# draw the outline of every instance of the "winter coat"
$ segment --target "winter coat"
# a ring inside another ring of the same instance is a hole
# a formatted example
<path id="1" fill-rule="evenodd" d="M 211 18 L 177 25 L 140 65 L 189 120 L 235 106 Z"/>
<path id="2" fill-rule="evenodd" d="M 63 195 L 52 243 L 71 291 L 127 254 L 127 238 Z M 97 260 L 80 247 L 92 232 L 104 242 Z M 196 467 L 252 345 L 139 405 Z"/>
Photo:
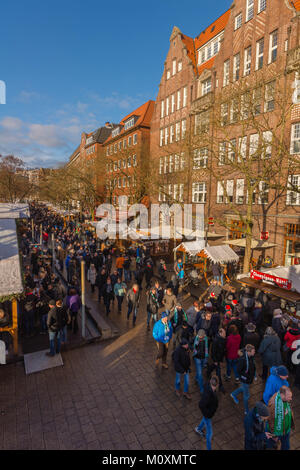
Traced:
<path id="1" fill-rule="evenodd" d="M 235 325 L 237 328 L 240 336 L 242 337 L 243 335 L 243 331 L 244 329 L 242 320 L 238 318 L 234 318 L 228 323 L 226 331 L 226 335 L 228 335 L 229 330 L 230 326 Z"/>
<path id="2" fill-rule="evenodd" d="M 245 445 L 244 450 L 264 450 L 265 446 L 265 438 L 266 440 L 265 431 L 265 424 L 260 418 L 255 407 L 249 411 L 244 420 L 245 436 Z"/>
<path id="3" fill-rule="evenodd" d="M 147 295 L 147 311 L 153 314 L 155 314 L 157 313 L 159 308 L 159 304 L 157 296 L 154 293 L 154 295 L 150 292 L 148 292 Z"/>
<path id="4" fill-rule="evenodd" d="M 270 375 L 267 380 L 266 382 L 265 389 L 263 395 L 263 400 L 266 405 L 268 405 L 270 399 L 273 395 L 279 391 L 282 386 L 286 386 L 289 387 L 289 382 L 280 378 L 277 373 L 277 367 L 272 367 L 270 370 Z"/>
<path id="5" fill-rule="evenodd" d="M 211 353 L 211 358 L 213 362 L 222 362 L 226 352 L 226 338 L 221 337 L 218 333 L 212 342 Z"/>
<path id="6" fill-rule="evenodd" d="M 282 364 L 282 359 L 280 350 L 281 348 L 281 343 L 279 337 L 276 335 L 271 335 L 269 336 L 265 336 L 262 341 L 258 351 L 262 356 L 263 365 L 270 367 L 274 366 L 278 366 Z"/>
<path id="7" fill-rule="evenodd" d="M 286 346 L 289 350 L 293 351 L 297 350 L 295 346 L 293 347 L 294 340 L 295 341 L 300 339 L 300 329 L 296 328 L 290 328 L 292 329 L 288 330 L 284 337 L 284 341 L 286 342 Z"/>
<path id="8" fill-rule="evenodd" d="M 89 282 L 93 285 L 95 285 L 96 281 L 97 274 L 96 269 L 91 269 L 91 267 L 88 271 L 87 278 Z"/>
<path id="9" fill-rule="evenodd" d="M 78 312 L 81 306 L 81 300 L 78 294 L 74 294 L 76 295 L 68 296 L 67 297 L 66 301 L 66 305 L 70 310 L 72 312 Z"/>
<path id="10" fill-rule="evenodd" d="M 186 314 L 188 318 L 188 323 L 193 329 L 196 325 L 196 320 L 198 312 L 196 308 L 192 305 L 186 312 Z"/>
<path id="11" fill-rule="evenodd" d="M 174 361 L 174 365 L 175 371 L 181 374 L 188 372 L 190 368 L 191 362 L 190 357 L 189 350 L 188 350 L 180 345 L 179 345 L 174 352 L 174 357 L 173 355 Z"/>
<path id="12" fill-rule="evenodd" d="M 240 347 L 241 341 L 241 337 L 239 334 L 235 335 L 230 334 L 227 338 L 226 341 L 226 357 L 231 360 L 238 359 L 238 351 Z"/>
<path id="13" fill-rule="evenodd" d="M 134 292 L 132 288 L 127 292 L 127 294 L 126 296 L 128 304 L 132 304 L 133 307 L 137 307 L 139 306 L 140 296 L 140 291 Z"/>
<path id="14" fill-rule="evenodd" d="M 205 359 L 206 357 L 205 343 L 205 339 L 204 338 L 198 340 L 198 344 L 194 347 L 196 351 L 196 352 L 193 356 L 194 358 L 201 359 Z"/>
<path id="15" fill-rule="evenodd" d="M 250 357 L 244 349 L 243 352 L 243 356 L 238 359 L 237 366 L 237 371 L 241 382 L 247 384 L 252 384 L 255 376 L 256 367 L 255 366 L 254 357 L 252 356 Z"/>
<path id="16" fill-rule="evenodd" d="M 272 327 L 279 337 L 282 342 L 284 337 L 286 331 L 282 324 L 282 316 L 277 316 L 279 317 L 273 317 L 272 322 Z"/>
<path id="17" fill-rule="evenodd" d="M 201 399 L 199 402 L 199 407 L 204 417 L 210 419 L 214 416 L 218 407 L 218 400 L 217 393 L 212 390 L 210 383 L 205 383 L 204 386 L 204 391 L 202 395 Z"/>
<path id="18" fill-rule="evenodd" d="M 248 344 L 250 344 L 254 346 L 256 351 L 258 351 L 260 342 L 261 340 L 259 334 L 256 332 L 248 332 L 246 331 L 244 335 L 243 342 L 243 347 L 244 347 Z"/>
<path id="19" fill-rule="evenodd" d="M 168 325 L 169 329 L 168 333 L 166 334 L 165 330 L 165 326 L 161 320 L 158 320 L 154 325 L 153 332 L 153 336 L 156 341 L 162 343 L 167 344 L 171 340 L 173 332 L 172 326 L 170 321 L 168 321 Z"/>
<path id="20" fill-rule="evenodd" d="M 166 293 L 163 298 L 163 300 L 162 302 L 165 310 L 168 310 L 169 312 L 173 312 L 175 308 L 176 304 L 176 298 L 174 294 L 170 294 Z"/>
<path id="21" fill-rule="evenodd" d="M 119 297 L 123 297 L 125 296 L 127 287 L 125 283 L 121 282 L 122 283 L 115 283 L 114 286 L 114 294 Z"/>

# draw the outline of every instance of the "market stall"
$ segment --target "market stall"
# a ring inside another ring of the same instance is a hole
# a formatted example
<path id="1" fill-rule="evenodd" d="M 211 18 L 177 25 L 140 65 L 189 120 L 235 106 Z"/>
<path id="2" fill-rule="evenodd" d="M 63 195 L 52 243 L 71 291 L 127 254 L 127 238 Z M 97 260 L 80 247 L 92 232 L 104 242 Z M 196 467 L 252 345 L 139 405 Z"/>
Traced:
<path id="1" fill-rule="evenodd" d="M 236 263 L 239 259 L 238 255 L 228 246 L 224 245 L 209 246 L 205 246 L 205 239 L 192 242 L 183 242 L 175 248 L 175 251 L 181 253 L 185 265 L 193 265 L 204 277 L 208 286 L 209 284 L 208 278 L 207 276 L 210 271 L 212 263 L 225 266 L 225 267 L 230 263 Z M 225 277 L 229 281 L 226 270 L 224 270 Z"/>
<path id="2" fill-rule="evenodd" d="M 20 204 L 0 204 L 0 309 L 4 311 L 5 320 L 0 328 L 1 333 L 6 332 L 10 334 L 13 340 L 13 346 L 14 354 L 18 355 L 18 323 L 17 302 L 23 292 L 23 286 L 19 252 L 16 219 L 28 218 L 29 214 L 29 209 L 28 205 Z"/>
<path id="3" fill-rule="evenodd" d="M 265 259 L 265 250 L 273 248 L 277 246 L 275 243 L 271 243 L 265 240 L 261 240 L 251 239 L 251 248 L 252 252 L 251 261 L 251 266 L 254 267 L 259 264 L 259 259 Z M 236 247 L 239 251 L 239 257 L 241 262 L 244 256 L 246 245 L 246 238 L 239 238 L 241 239 L 227 240 L 223 242 L 223 243 L 232 247 Z M 254 258 L 253 251 L 259 250 L 261 254 L 257 257 Z M 269 257 L 266 257 L 271 260 L 271 265 L 273 264 L 273 260 Z"/>

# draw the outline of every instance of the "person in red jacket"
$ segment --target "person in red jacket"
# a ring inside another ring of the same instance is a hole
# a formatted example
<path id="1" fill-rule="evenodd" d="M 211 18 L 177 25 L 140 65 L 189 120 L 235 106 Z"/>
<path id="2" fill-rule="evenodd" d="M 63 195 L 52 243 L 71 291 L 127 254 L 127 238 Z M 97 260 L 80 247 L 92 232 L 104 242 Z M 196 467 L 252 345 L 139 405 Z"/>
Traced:
<path id="1" fill-rule="evenodd" d="M 225 376 L 225 380 L 230 380 L 231 376 L 231 369 L 233 369 L 235 377 L 235 380 L 238 384 L 239 378 L 237 370 L 238 353 L 241 343 L 241 336 L 239 335 L 238 328 L 234 325 L 230 325 L 228 332 L 228 336 L 226 342 L 226 352 L 227 372 Z"/>
<path id="2" fill-rule="evenodd" d="M 292 357 L 293 353 L 297 348 L 298 347 L 294 344 L 296 340 L 300 340 L 300 321 L 298 321 L 295 325 L 291 326 L 288 327 L 285 336 L 284 335 L 285 346 L 287 350 L 287 365 L 289 370 L 293 370 Z"/>

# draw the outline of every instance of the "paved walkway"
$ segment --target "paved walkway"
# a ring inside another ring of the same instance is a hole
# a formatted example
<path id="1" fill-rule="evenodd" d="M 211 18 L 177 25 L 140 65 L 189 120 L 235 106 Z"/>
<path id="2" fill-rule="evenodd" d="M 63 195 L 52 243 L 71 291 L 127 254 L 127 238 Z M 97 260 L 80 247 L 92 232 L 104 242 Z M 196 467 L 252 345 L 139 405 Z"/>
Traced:
<path id="1" fill-rule="evenodd" d="M 199 391 L 194 382 L 194 367 L 191 376 L 191 403 L 174 395 L 174 370 L 169 356 L 169 370 L 153 369 L 156 349 L 151 332 L 146 331 L 146 312 L 142 304 L 135 329 L 125 319 L 125 305 L 121 317 L 115 309 L 110 318 L 120 327 L 121 336 L 117 339 L 62 353 L 65 366 L 26 376 L 22 362 L 0 367 L 0 449 L 95 449 L 112 450 L 116 449 L 189 450 L 205 449 L 205 443 L 192 431 L 201 419 L 201 413 L 198 407 Z M 221 394 L 219 409 L 213 420 L 213 449 L 243 449 L 243 404 L 235 405 L 228 394 L 236 387 L 232 378 L 232 383 L 224 383 L 228 392 L 225 396 Z M 251 388 L 251 406 L 261 397 L 264 384 L 259 379 Z M 300 420 L 300 392 L 295 388 L 293 404 L 297 424 Z M 291 444 L 292 449 L 300 449 L 300 428 L 292 433 Z"/>

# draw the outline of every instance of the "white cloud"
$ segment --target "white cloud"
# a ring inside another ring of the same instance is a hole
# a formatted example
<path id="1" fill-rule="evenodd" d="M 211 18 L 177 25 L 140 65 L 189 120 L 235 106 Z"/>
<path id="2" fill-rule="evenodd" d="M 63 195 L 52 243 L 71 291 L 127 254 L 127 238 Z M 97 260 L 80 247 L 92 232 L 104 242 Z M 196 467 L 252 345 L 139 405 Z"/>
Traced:
<path id="1" fill-rule="evenodd" d="M 5 129 L 9 131 L 12 130 L 20 130 L 23 124 L 21 120 L 17 118 L 11 117 L 7 116 L 9 117 L 4 117 L 0 123 L 1 126 Z"/>

